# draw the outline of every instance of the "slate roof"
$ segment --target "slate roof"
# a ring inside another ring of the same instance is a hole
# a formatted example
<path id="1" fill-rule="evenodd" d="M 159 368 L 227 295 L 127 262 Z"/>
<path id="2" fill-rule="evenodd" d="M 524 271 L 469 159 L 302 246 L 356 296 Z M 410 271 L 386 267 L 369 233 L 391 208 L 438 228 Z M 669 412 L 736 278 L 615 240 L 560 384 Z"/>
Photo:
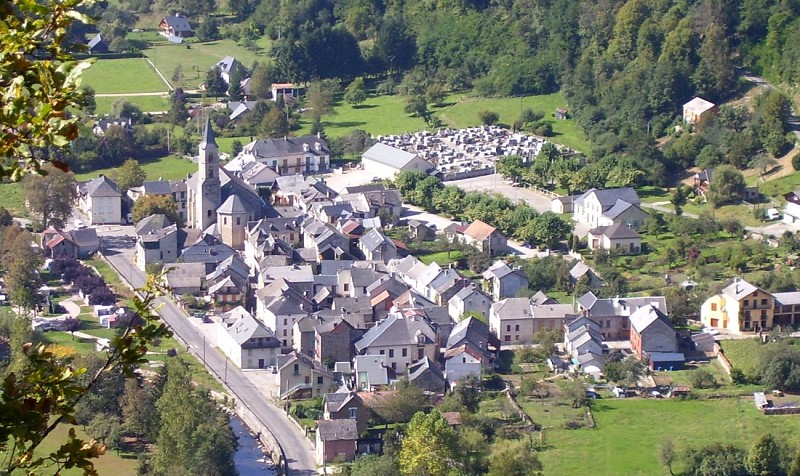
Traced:
<path id="1" fill-rule="evenodd" d="M 309 314 L 312 309 L 312 303 L 295 290 L 282 278 L 280 278 L 261 289 L 256 293 L 257 297 L 264 302 L 264 307 L 277 316 L 286 315 Z"/>
<path id="2" fill-rule="evenodd" d="M 511 274 L 515 274 L 527 281 L 527 275 L 520 268 L 513 268 L 501 260 L 498 260 L 483 273 L 484 279 L 490 280 L 494 278 L 502 279 Z"/>
<path id="3" fill-rule="evenodd" d="M 168 286 L 172 288 L 191 287 L 201 287 L 203 279 L 205 275 L 205 267 L 204 263 L 192 262 L 186 262 L 182 263 L 171 263 L 167 268 L 167 272 L 165 278 Z"/>
<path id="4" fill-rule="evenodd" d="M 91 197 L 122 197 L 117 186 L 113 181 L 104 175 L 101 174 L 100 176 L 82 184 L 82 192 Z"/>
<path id="5" fill-rule="evenodd" d="M 657 308 L 650 305 L 639 307 L 630 317 L 631 327 L 634 329 L 640 334 L 658 320 L 672 328 L 674 328 L 673 324 L 666 314 Z"/>
<path id="6" fill-rule="evenodd" d="M 276 348 L 281 346 L 281 342 L 277 338 L 274 333 L 258 320 L 240 306 L 222 315 L 223 321 L 226 316 L 236 312 L 237 317 L 233 324 L 228 326 L 226 330 L 233 339 L 244 348 Z M 256 339 L 256 342 L 247 342 L 251 339 Z M 262 338 L 261 343 L 257 340 Z"/>
<path id="7" fill-rule="evenodd" d="M 544 292 L 540 290 L 535 293 L 530 299 L 530 303 L 534 306 L 538 305 L 551 304 L 557 304 L 556 300 L 549 297 Z"/>
<path id="8" fill-rule="evenodd" d="M 777 301 L 782 305 L 796 305 L 800 304 L 800 292 L 794 291 L 796 292 L 788 292 L 772 293 L 772 295 L 776 301 Z"/>
<path id="9" fill-rule="evenodd" d="M 144 194 L 160 195 L 171 195 L 173 191 L 169 181 L 162 180 L 158 181 L 147 181 L 143 182 L 142 186 L 142 190 Z"/>
<path id="10" fill-rule="evenodd" d="M 350 401 L 355 400 L 361 403 L 361 400 L 357 393 L 350 391 L 338 391 L 333 393 L 326 393 L 324 396 L 325 405 L 329 413 L 338 412 L 347 405 Z"/>
<path id="11" fill-rule="evenodd" d="M 381 245 L 386 244 L 390 248 L 396 248 L 393 242 L 387 237 L 377 230 L 373 228 L 361 237 L 359 241 L 362 246 L 368 251 L 372 252 L 378 249 Z"/>
<path id="12" fill-rule="evenodd" d="M 589 233 L 595 236 L 605 236 L 611 240 L 620 239 L 638 239 L 642 236 L 634 230 L 620 223 L 616 223 L 610 226 L 601 226 L 590 230 Z"/>
<path id="13" fill-rule="evenodd" d="M 214 65 L 219 68 L 221 73 L 226 73 L 230 74 L 237 67 L 242 67 L 241 63 L 232 56 L 228 55 Z"/>
<path id="14" fill-rule="evenodd" d="M 552 319 L 565 318 L 576 314 L 574 308 L 571 304 L 541 304 L 539 305 L 535 305 L 531 307 L 534 319 Z"/>
<path id="15" fill-rule="evenodd" d="M 318 436 L 322 442 L 334 441 L 357 441 L 359 437 L 356 420 L 352 419 L 339 419 L 337 420 L 318 420 L 317 425 Z"/>
<path id="16" fill-rule="evenodd" d="M 69 235 L 73 243 L 79 247 L 84 246 L 99 245 L 100 241 L 95 228 L 86 228 L 82 229 L 77 229 L 69 231 Z"/>
<path id="17" fill-rule="evenodd" d="M 483 297 L 490 301 L 491 301 L 491 297 L 490 297 L 475 285 L 468 285 L 463 288 L 454 295 L 454 299 L 462 300 L 462 301 L 466 299 L 470 296 L 474 294 L 479 294 Z"/>
<path id="18" fill-rule="evenodd" d="M 453 328 L 447 340 L 446 348 L 450 349 L 463 343 L 467 342 L 478 348 L 482 349 L 490 343 L 490 334 L 488 324 L 472 317 L 470 317 L 457 323 Z"/>
<path id="19" fill-rule="evenodd" d="M 722 293 L 732 297 L 738 301 L 758 290 L 759 288 L 742 279 L 735 278 L 733 282 L 722 290 Z"/>
<path id="20" fill-rule="evenodd" d="M 509 319 L 531 318 L 530 301 L 526 298 L 506 298 L 492 305 L 492 311 L 500 320 Z"/>
<path id="21" fill-rule="evenodd" d="M 100 52 L 108 51 L 108 46 L 102 36 L 98 32 L 87 44 L 87 48 L 88 52 L 93 52 L 96 48 Z"/>
<path id="22" fill-rule="evenodd" d="M 585 294 L 578 299 L 578 303 L 581 308 L 588 310 L 590 316 L 595 318 L 600 317 L 629 316 L 640 307 L 650 304 L 654 305 L 659 309 L 667 313 L 666 299 L 662 296 L 638 297 L 629 297 L 602 299 L 597 298 L 591 291 Z"/>
<path id="23" fill-rule="evenodd" d="M 186 32 L 191 31 L 191 27 L 186 16 L 180 15 L 165 16 L 164 20 L 168 26 L 172 28 L 176 32 Z"/>
<path id="24" fill-rule="evenodd" d="M 401 169 L 412 160 L 417 157 L 415 154 L 378 142 L 371 147 L 361 155 L 364 159 L 371 160 L 397 169 Z"/>
<path id="25" fill-rule="evenodd" d="M 230 195 L 225 201 L 217 210 L 218 214 L 219 213 L 230 215 L 237 214 L 247 214 L 248 211 L 242 199 L 237 195 Z"/>
<path id="26" fill-rule="evenodd" d="M 616 204 L 619 199 L 630 204 L 639 205 L 640 199 L 634 188 L 628 187 L 624 188 L 602 189 L 595 189 L 593 188 L 576 198 L 575 203 L 582 205 L 586 199 L 592 195 L 595 195 L 600 203 L 604 212 L 609 210 Z"/>
<path id="27" fill-rule="evenodd" d="M 359 353 L 368 348 L 374 346 L 390 346 L 408 344 L 417 345 L 417 335 L 420 334 L 424 336 L 424 343 L 428 344 L 436 342 L 436 337 L 434 332 L 428 323 L 421 319 L 402 319 L 395 316 L 391 316 L 367 331 L 361 339 L 355 343 L 355 348 Z"/>
<path id="28" fill-rule="evenodd" d="M 135 233 L 138 235 L 144 235 L 167 227 L 172 224 L 164 214 L 154 214 L 140 220 L 135 226 Z"/>
<path id="29" fill-rule="evenodd" d="M 408 367 L 408 375 L 409 381 L 413 382 L 420 377 L 427 371 L 429 371 L 439 380 L 443 382 L 445 379 L 442 371 L 437 364 L 433 362 L 426 356 Z"/>
<path id="30" fill-rule="evenodd" d="M 324 139 L 311 135 L 313 136 L 294 137 L 256 140 L 245 146 L 242 150 L 251 154 L 257 158 L 277 158 L 285 156 L 306 153 L 310 153 L 316 155 L 330 155 L 330 151 L 327 143 Z M 320 150 L 316 149 L 316 143 L 320 144 Z M 308 146 L 308 151 L 304 151 L 304 145 Z"/>

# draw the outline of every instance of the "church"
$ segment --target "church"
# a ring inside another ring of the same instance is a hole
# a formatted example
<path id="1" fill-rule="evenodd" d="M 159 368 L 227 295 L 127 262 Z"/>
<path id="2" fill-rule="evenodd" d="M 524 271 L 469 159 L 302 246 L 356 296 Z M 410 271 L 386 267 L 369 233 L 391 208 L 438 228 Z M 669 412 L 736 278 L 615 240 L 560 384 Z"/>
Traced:
<path id="1" fill-rule="evenodd" d="M 187 226 L 218 237 L 226 244 L 236 250 L 243 250 L 246 236 L 247 223 L 274 215 L 274 210 L 250 187 L 231 172 L 220 166 L 218 148 L 209 118 L 207 119 L 199 146 L 198 171 L 186 180 L 187 192 Z"/>

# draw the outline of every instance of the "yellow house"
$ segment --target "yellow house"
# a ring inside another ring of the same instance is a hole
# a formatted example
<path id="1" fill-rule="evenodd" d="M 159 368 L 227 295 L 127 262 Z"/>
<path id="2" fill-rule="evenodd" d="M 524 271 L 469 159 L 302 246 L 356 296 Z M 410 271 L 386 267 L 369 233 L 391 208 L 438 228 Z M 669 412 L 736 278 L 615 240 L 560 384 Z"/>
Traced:
<path id="1" fill-rule="evenodd" d="M 723 289 L 721 293 L 711 297 L 704 302 L 701 308 L 701 320 L 704 326 L 726 330 L 732 333 L 757 332 L 761 330 L 768 330 L 772 328 L 775 308 L 775 299 L 771 294 L 743 280 L 736 278 L 733 283 Z"/>

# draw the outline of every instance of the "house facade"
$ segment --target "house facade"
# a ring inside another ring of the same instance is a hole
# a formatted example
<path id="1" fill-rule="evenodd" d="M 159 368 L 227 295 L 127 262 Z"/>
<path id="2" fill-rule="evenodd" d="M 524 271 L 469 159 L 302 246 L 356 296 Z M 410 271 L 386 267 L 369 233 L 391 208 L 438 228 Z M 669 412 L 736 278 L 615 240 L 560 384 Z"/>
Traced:
<path id="1" fill-rule="evenodd" d="M 488 283 L 491 290 L 492 297 L 496 301 L 506 298 L 517 297 L 521 291 L 528 288 L 529 282 L 527 277 L 524 272 L 518 267 L 513 268 L 502 261 L 497 261 L 483 273 L 483 277 Z"/>
<path id="2" fill-rule="evenodd" d="M 355 343 L 355 349 L 358 354 L 365 355 L 377 355 L 384 356 L 386 365 L 398 371 L 404 371 L 414 363 L 426 357 L 435 361 L 438 356 L 438 349 L 436 333 L 424 319 L 418 318 L 403 318 L 391 314 L 387 319 L 367 331 L 360 340 Z"/>
<path id="3" fill-rule="evenodd" d="M 630 339 L 632 350 L 640 360 L 653 353 L 678 353 L 678 344 L 677 335 L 672 323 L 665 313 L 656 307 L 648 305 L 640 308 L 630 316 L 631 326 L 631 335 Z"/>
<path id="4" fill-rule="evenodd" d="M 78 183 L 78 197 L 79 207 L 81 211 L 88 219 L 87 225 L 120 224 L 122 221 L 122 196 L 117 186 L 114 182 L 101 173 L 98 177 L 88 182 Z"/>
<path id="5" fill-rule="evenodd" d="M 263 369 L 277 364 L 277 358 L 280 354 L 281 344 L 274 334 L 242 307 L 240 306 L 222 315 L 219 323 L 217 344 L 221 351 L 231 360 L 233 364 L 242 369 Z"/>
<path id="6" fill-rule="evenodd" d="M 245 145 L 237 159 L 245 162 L 254 161 L 266 165 L 281 175 L 304 174 L 311 174 L 327 170 L 330 166 L 330 150 L 326 141 L 320 137 L 314 136 L 305 136 L 258 140 Z"/>
<path id="7" fill-rule="evenodd" d="M 601 249 L 619 254 L 632 255 L 641 253 L 642 240 L 641 235 L 634 230 L 620 223 L 616 223 L 610 226 L 603 226 L 594 228 L 588 231 L 587 236 L 587 241 L 590 248 L 594 250 Z"/>
<path id="8" fill-rule="evenodd" d="M 724 329 L 732 333 L 756 332 L 770 329 L 774 326 L 775 300 L 773 295 L 741 279 L 736 279 L 720 293 L 707 299 L 701 306 L 701 322 L 706 326 L 719 329 Z"/>
<path id="9" fill-rule="evenodd" d="M 640 208 L 640 198 L 632 187 L 612 189 L 591 189 L 575 199 L 573 207 L 575 220 L 591 227 L 610 226 L 616 223 L 620 223 L 632 229 L 639 229 L 649 215 Z"/>
<path id="10" fill-rule="evenodd" d="M 473 284 L 465 287 L 455 294 L 448 302 L 448 312 L 451 318 L 456 322 L 462 320 L 467 313 L 476 313 L 480 315 L 488 322 L 489 314 L 493 301 L 491 297 L 479 289 L 477 285 Z"/>
<path id="11" fill-rule="evenodd" d="M 473 246 L 482 252 L 492 256 L 501 255 L 507 253 L 507 240 L 505 236 L 494 227 L 479 220 L 475 220 L 462 233 L 462 241 L 466 244 Z"/>
<path id="12" fill-rule="evenodd" d="M 288 354 L 280 355 L 277 359 L 277 373 L 275 374 L 281 399 L 291 398 L 295 396 L 317 397 L 330 392 L 335 388 L 333 374 L 323 365 L 300 353 L 294 351 Z"/>
<path id="13" fill-rule="evenodd" d="M 618 297 L 603 299 L 599 298 L 592 292 L 588 292 L 577 300 L 578 311 L 581 315 L 589 318 L 596 322 L 599 326 L 600 333 L 605 340 L 630 340 L 630 316 L 638 309 L 643 306 L 652 305 L 667 314 L 666 300 L 663 296 L 641 297 Z"/>
<path id="14" fill-rule="evenodd" d="M 356 454 L 359 434 L 355 420 L 321 420 L 317 422 L 316 441 L 316 454 L 318 464 L 323 465 L 333 463 L 343 463 L 353 461 Z"/>

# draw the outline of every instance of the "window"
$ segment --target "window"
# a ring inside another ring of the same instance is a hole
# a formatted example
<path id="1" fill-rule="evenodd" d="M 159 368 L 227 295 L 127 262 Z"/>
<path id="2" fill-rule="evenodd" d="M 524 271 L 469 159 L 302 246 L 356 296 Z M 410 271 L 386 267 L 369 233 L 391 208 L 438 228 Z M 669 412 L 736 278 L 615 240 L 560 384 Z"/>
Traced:
<path id="1" fill-rule="evenodd" d="M 287 331 L 285 328 L 283 331 L 283 337 L 286 337 L 287 335 Z"/>
<path id="2" fill-rule="evenodd" d="M 749 300 L 744 300 L 744 306 L 746 309 L 749 305 Z"/>
<path id="3" fill-rule="evenodd" d="M 299 364 L 294 364 L 293 369 L 294 376 L 295 375 L 299 375 Z"/>
<path id="4" fill-rule="evenodd" d="M 304 379 L 304 383 L 306 384 L 310 384 L 310 376 L 305 376 Z"/>
<path id="5" fill-rule="evenodd" d="M 519 335 L 515 335 L 515 341 L 519 341 Z"/>
<path id="6" fill-rule="evenodd" d="M 207 212 L 207 217 L 211 217 L 212 213 L 211 209 L 208 209 Z"/>
<path id="7" fill-rule="evenodd" d="M 288 321 L 286 320 L 288 319 L 284 318 L 283 323 L 284 326 L 286 326 Z"/>
<path id="8" fill-rule="evenodd" d="M 517 333 L 520 329 L 520 325 L 518 324 L 516 325 L 515 326 L 515 331 L 517 331 Z"/>
<path id="9" fill-rule="evenodd" d="M 506 328 L 507 332 L 510 332 L 511 330 L 511 325 L 507 325 Z"/>
<path id="10" fill-rule="evenodd" d="M 385 355 L 385 350 L 380 350 L 379 353 L 381 355 Z"/>
<path id="11" fill-rule="evenodd" d="M 287 340 L 285 339 L 282 340 L 282 345 L 283 347 L 287 347 Z"/>
<path id="12" fill-rule="evenodd" d="M 317 379 L 317 383 L 318 385 L 322 385 L 323 383 L 323 376 L 318 376 Z"/>
<path id="13" fill-rule="evenodd" d="M 509 342 L 511 341 L 511 336 L 509 335 L 505 335 L 504 337 L 504 341 Z"/>
<path id="14" fill-rule="evenodd" d="M 408 349 L 407 348 L 403 348 L 402 351 L 402 357 L 407 357 L 408 353 Z"/>
<path id="15" fill-rule="evenodd" d="M 227 217 L 223 217 L 223 224 L 225 224 L 226 226 L 227 222 Z"/>
<path id="16" fill-rule="evenodd" d="M 292 233 L 290 233 L 290 241 L 294 241 L 294 234 Z"/>
<path id="17" fill-rule="evenodd" d="M 420 348 L 419 350 L 418 348 L 418 359 L 422 359 L 424 356 L 424 349 Z"/>
<path id="18" fill-rule="evenodd" d="M 344 285 L 344 291 L 347 292 L 349 291 L 349 285 L 350 284 L 346 283 Z"/>
<path id="19" fill-rule="evenodd" d="M 352 419 L 356 419 L 357 415 L 357 408 L 353 407 L 348 409 L 349 413 L 349 418 Z"/>
<path id="20" fill-rule="evenodd" d="M 766 306 L 767 304 L 767 299 L 761 299 L 761 304 L 762 306 Z"/>
<path id="21" fill-rule="evenodd" d="M 712 303 L 711 306 L 711 310 L 713 311 L 717 311 L 717 305 L 716 303 Z"/>
<path id="22" fill-rule="evenodd" d="M 240 225 L 241 218 L 240 217 L 236 217 L 236 225 Z"/>
<path id="23" fill-rule="evenodd" d="M 389 357 L 392 358 L 394 357 L 394 349 L 389 349 Z"/>

